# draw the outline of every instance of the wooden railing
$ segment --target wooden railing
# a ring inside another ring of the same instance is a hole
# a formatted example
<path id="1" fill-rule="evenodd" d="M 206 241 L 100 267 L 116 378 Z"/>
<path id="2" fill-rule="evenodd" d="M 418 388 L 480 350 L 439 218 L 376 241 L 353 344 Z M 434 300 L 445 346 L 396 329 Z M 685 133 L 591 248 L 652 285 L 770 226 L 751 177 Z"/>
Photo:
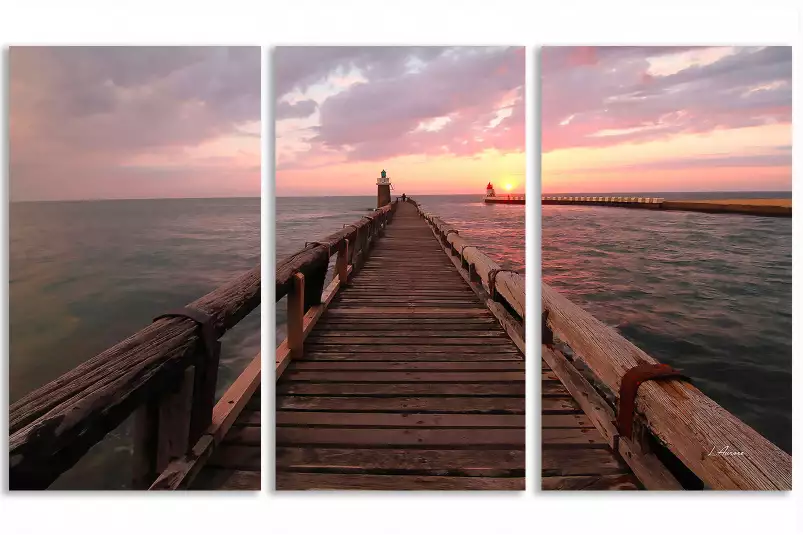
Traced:
<path id="1" fill-rule="evenodd" d="M 428 222 L 442 242 L 459 261 L 459 265 L 467 271 L 469 280 L 478 282 L 487 293 L 490 299 L 486 304 L 495 314 L 520 350 L 524 351 L 524 328 L 526 301 L 524 277 L 515 271 L 503 269 L 478 248 L 459 235 L 458 229 L 445 222 L 439 217 L 427 211 L 420 204 L 415 203 L 421 217 Z M 494 302 L 503 304 L 506 311 L 510 313 L 510 318 L 518 324 L 514 330 L 510 328 L 507 314 L 501 314 L 495 309 Z"/>
<path id="2" fill-rule="evenodd" d="M 613 420 L 623 374 L 638 364 L 653 364 L 657 361 L 543 282 L 542 295 L 545 335 L 554 334 L 571 348 L 575 360 L 579 359 L 602 391 L 603 395 L 583 390 L 581 377 L 574 364 L 562 361 L 550 347 L 544 351 L 544 358 L 578 401 L 612 447 L 620 452 L 642 482 L 653 483 L 652 488 L 677 488 L 677 482 L 658 465 L 649 445 L 651 440 L 657 441 L 658 447 L 666 449 L 710 489 L 791 490 L 791 456 L 782 450 L 716 403 L 687 381 L 672 379 L 644 382 L 637 391 L 635 410 L 637 426 L 645 433 L 640 439 L 629 440 L 620 436 Z"/>
<path id="3" fill-rule="evenodd" d="M 304 341 L 338 290 L 346 285 L 352 273 L 363 265 L 371 248 L 391 221 L 399 201 L 397 200 L 376 210 L 353 224 L 347 225 L 341 230 L 317 242 L 307 244 L 305 248 L 279 262 L 276 269 L 276 302 L 287 296 L 287 338 L 278 346 L 276 354 L 276 376 L 277 380 L 292 359 L 303 352 Z M 335 277 L 326 289 L 323 288 L 331 256 L 337 254 Z"/>
<path id="4" fill-rule="evenodd" d="M 170 462 L 188 452 L 204 434 L 212 422 L 220 351 L 209 351 L 197 321 L 181 317 L 170 317 L 159 320 L 11 405 L 9 419 L 9 477 L 11 489 L 44 489 L 75 464 L 93 445 L 135 413 L 134 488 L 147 488 Z M 258 265 L 229 283 L 191 303 L 187 307 L 208 315 L 208 324 L 214 334 L 214 343 L 260 304 L 260 269 Z"/>

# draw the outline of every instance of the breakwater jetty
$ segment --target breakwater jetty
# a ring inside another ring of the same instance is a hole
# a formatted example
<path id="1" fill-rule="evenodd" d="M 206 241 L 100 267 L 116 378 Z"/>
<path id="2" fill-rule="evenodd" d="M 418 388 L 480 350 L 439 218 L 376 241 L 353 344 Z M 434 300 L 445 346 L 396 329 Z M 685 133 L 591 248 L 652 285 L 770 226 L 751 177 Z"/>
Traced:
<path id="1" fill-rule="evenodd" d="M 276 271 L 276 300 L 287 298 L 288 334 L 276 352 L 276 489 L 434 489 L 523 490 L 525 465 L 524 276 L 500 267 L 441 219 L 408 198 L 385 204 L 367 216 L 279 262 Z M 331 258 L 336 257 L 332 282 L 323 288 Z"/>
<path id="2" fill-rule="evenodd" d="M 542 205 L 570 205 L 603 206 L 643 209 L 687 211 L 710 213 L 725 213 L 777 217 L 791 217 L 792 213 L 791 199 L 734 199 L 712 200 L 667 200 L 663 198 L 616 196 L 542 196 Z"/>

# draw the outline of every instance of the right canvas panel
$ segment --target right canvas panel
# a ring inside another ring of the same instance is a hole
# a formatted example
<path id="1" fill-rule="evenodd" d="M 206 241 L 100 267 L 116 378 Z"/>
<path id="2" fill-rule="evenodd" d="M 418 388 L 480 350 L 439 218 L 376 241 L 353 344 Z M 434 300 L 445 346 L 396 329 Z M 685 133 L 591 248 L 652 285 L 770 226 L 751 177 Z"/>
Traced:
<path id="1" fill-rule="evenodd" d="M 542 202 L 542 488 L 546 490 L 682 489 L 791 490 L 792 412 L 792 187 L 791 161 L 792 47 L 744 47 L 545 47 L 541 54 Z"/>

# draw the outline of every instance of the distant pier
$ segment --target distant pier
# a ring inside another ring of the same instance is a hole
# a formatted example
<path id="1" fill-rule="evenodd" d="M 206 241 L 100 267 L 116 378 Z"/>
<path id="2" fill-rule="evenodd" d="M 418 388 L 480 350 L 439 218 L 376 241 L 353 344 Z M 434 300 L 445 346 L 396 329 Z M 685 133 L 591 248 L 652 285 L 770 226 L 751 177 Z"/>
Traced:
<path id="1" fill-rule="evenodd" d="M 711 200 L 676 200 L 668 201 L 663 198 L 645 197 L 601 196 L 542 196 L 542 205 L 572 205 L 605 206 L 662 210 L 689 211 L 711 213 L 726 213 L 778 217 L 791 217 L 792 213 L 791 199 L 733 199 Z"/>
<path id="2" fill-rule="evenodd" d="M 485 203 L 502 204 L 514 204 L 525 205 L 525 195 L 502 195 L 504 196 L 485 197 Z"/>

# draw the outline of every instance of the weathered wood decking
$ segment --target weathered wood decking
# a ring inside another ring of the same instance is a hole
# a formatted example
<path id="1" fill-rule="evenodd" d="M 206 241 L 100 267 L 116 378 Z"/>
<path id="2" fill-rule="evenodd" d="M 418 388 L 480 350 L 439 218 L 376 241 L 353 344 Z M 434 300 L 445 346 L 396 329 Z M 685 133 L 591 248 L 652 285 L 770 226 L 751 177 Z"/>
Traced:
<path id="1" fill-rule="evenodd" d="M 276 489 L 463 489 L 518 490 L 524 489 L 525 393 L 523 356 L 461 274 L 413 203 L 398 203 L 393 220 L 373 247 L 370 256 L 345 288 L 337 293 L 303 343 L 303 352 L 286 365 L 277 383 L 276 444 Z"/>
<path id="2" fill-rule="evenodd" d="M 541 379 L 542 399 L 541 431 L 542 435 L 542 490 L 634 490 L 642 487 L 622 458 L 612 450 L 593 423 L 547 363 L 542 359 Z M 542 351 L 549 351 L 548 347 L 542 347 Z"/>

